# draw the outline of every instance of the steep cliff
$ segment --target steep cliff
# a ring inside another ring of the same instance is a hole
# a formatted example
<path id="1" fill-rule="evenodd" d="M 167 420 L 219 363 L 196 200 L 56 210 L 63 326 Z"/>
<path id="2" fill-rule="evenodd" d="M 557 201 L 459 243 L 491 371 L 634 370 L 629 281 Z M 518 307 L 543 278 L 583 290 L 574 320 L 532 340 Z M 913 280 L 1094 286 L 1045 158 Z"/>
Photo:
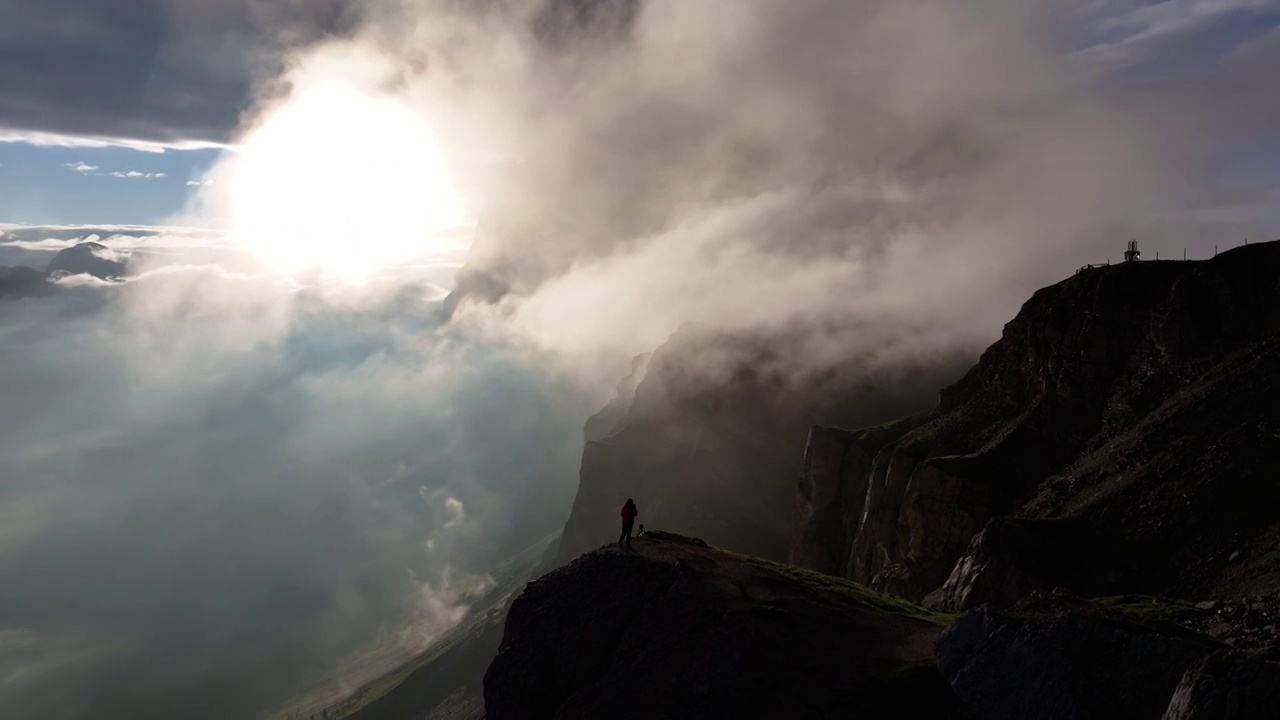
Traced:
<path id="1" fill-rule="evenodd" d="M 1038 587 L 1066 586 L 1091 595 L 1143 592 L 1190 596 L 1239 594 L 1280 585 L 1280 242 L 1244 246 L 1203 262 L 1139 262 L 1089 269 L 1035 294 L 963 379 L 944 390 L 934 411 L 857 432 L 817 427 L 810 434 L 794 513 L 795 529 L 789 558 L 797 564 L 916 599 L 930 595 L 950 608 L 966 608 L 988 601 L 1009 602 Z"/>
<path id="2" fill-rule="evenodd" d="M 559 564 L 617 538 L 619 508 L 628 497 L 635 498 L 640 510 L 639 522 L 653 528 L 700 536 L 712 544 L 776 560 L 785 559 L 792 527 L 787 511 L 794 499 L 796 473 L 808 429 L 815 421 L 852 424 L 875 422 L 927 407 L 936 400 L 936 387 L 971 361 L 959 354 L 913 366 L 888 367 L 852 361 L 838 373 L 804 374 L 781 359 L 775 350 L 783 340 L 717 333 L 686 325 L 650 357 L 640 359 L 612 403 L 588 423 L 578 491 L 556 559 Z"/>
<path id="3" fill-rule="evenodd" d="M 649 533 L 636 539 L 633 552 L 608 548 L 586 555 L 530 584 L 510 608 L 500 652 L 485 677 L 485 703 L 488 720 L 563 718 L 801 718 L 958 717 L 956 700 L 933 664 L 933 647 L 945 617 L 840 580 L 710 548 L 703 541 L 662 533 Z"/>

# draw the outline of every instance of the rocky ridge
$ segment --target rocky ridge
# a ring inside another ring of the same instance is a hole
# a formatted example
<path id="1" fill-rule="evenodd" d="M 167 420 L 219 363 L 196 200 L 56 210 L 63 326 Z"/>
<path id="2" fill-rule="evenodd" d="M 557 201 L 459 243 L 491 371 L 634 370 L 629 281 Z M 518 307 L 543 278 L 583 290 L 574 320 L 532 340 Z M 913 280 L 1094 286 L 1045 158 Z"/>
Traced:
<path id="1" fill-rule="evenodd" d="M 867 583 L 877 589 L 959 610 L 986 602 L 1011 603 L 1033 590 L 1064 586 L 1085 595 L 1143 593 L 1190 597 L 1233 597 L 1280 586 L 1280 413 L 1280 242 L 1240 247 L 1206 262 L 1139 262 L 1089 269 L 1035 294 L 965 378 L 943 391 L 937 409 L 858 432 L 818 426 L 810 432 L 796 507 L 790 560 L 801 566 Z"/>
<path id="2" fill-rule="evenodd" d="M 556 718 L 861 718 L 887 717 L 890 712 L 917 717 L 960 717 L 957 702 L 933 663 L 933 646 L 947 617 L 837 579 L 708 547 L 704 541 L 665 533 L 648 533 L 635 539 L 632 552 L 609 547 L 585 555 L 529 584 L 512 606 L 500 650 L 485 678 L 485 704 L 489 720 Z"/>
<path id="3" fill-rule="evenodd" d="M 488 720 L 530 720 L 586 718 L 882 718 L 887 717 L 1068 719 L 1098 717 L 1259 720 L 1269 717 L 1280 689 L 1280 653 L 1245 653 L 1194 627 L 1222 608 L 1133 596 L 1085 600 L 1064 592 L 1037 593 L 1007 608 L 981 606 L 956 618 L 835 577 L 708 547 L 703 540 L 658 532 L 636 537 L 633 551 L 606 546 L 530 583 L 511 606 L 498 655 L 484 678 L 485 707 Z"/>
<path id="4" fill-rule="evenodd" d="M 45 272 L 51 277 L 66 275 L 87 274 L 96 278 L 106 280 L 120 277 L 128 273 L 128 262 L 124 256 L 97 242 L 82 242 L 60 251 L 50 260 Z"/>
<path id="5" fill-rule="evenodd" d="M 102 280 L 115 280 L 129 272 L 127 259 L 98 242 L 82 242 L 58 252 L 49 262 L 44 271 L 20 265 L 14 266 L 0 266 L 0 299 L 16 299 L 47 296 L 59 291 L 59 285 L 53 281 L 68 275 L 87 274 Z"/>

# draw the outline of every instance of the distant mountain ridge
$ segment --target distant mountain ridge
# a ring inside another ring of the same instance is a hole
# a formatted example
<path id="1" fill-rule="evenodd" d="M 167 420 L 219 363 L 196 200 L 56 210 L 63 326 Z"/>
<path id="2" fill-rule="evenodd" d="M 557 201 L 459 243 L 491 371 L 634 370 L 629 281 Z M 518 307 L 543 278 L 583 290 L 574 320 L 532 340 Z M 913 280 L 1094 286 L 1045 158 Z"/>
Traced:
<path id="1" fill-rule="evenodd" d="M 82 242 L 58 252 L 50 261 L 45 270 L 46 274 L 52 277 L 62 274 L 87 274 L 100 279 L 112 279 L 125 275 L 128 270 L 127 260 L 124 256 L 97 242 Z"/>
<path id="2" fill-rule="evenodd" d="M 64 276 L 84 274 L 103 280 L 114 280 L 126 275 L 130 269 L 126 257 L 97 242 L 85 241 L 60 251 L 51 258 L 44 271 L 24 266 L 0 266 L 0 299 L 14 299 L 46 296 L 57 292 L 58 286 L 52 281 Z"/>

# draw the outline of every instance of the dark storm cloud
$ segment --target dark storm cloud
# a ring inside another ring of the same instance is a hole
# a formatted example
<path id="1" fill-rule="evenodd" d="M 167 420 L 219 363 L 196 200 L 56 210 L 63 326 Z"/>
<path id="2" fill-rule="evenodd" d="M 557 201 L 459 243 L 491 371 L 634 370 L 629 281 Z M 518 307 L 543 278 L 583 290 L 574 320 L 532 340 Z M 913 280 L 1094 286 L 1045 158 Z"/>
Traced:
<path id="1" fill-rule="evenodd" d="M 252 101 L 255 82 L 275 76 L 284 53 L 321 38 L 351 32 L 360 4 L 342 0 L 48 0 L 0 4 L 0 136 L 22 137 L 21 133 L 131 140 L 170 144 L 228 141 Z"/>

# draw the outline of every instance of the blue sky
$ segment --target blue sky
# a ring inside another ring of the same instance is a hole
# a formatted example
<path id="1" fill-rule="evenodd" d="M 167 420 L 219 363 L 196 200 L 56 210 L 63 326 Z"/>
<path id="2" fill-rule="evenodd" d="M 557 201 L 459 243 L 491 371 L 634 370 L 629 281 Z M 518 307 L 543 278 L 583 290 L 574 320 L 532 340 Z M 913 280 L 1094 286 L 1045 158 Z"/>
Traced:
<path id="1" fill-rule="evenodd" d="M 211 149 L 147 152 L 125 147 L 86 148 L 43 147 L 23 142 L 0 142 L 0 222 L 39 224 L 157 224 L 181 210 L 196 187 L 191 186 L 215 161 L 221 151 Z"/>

